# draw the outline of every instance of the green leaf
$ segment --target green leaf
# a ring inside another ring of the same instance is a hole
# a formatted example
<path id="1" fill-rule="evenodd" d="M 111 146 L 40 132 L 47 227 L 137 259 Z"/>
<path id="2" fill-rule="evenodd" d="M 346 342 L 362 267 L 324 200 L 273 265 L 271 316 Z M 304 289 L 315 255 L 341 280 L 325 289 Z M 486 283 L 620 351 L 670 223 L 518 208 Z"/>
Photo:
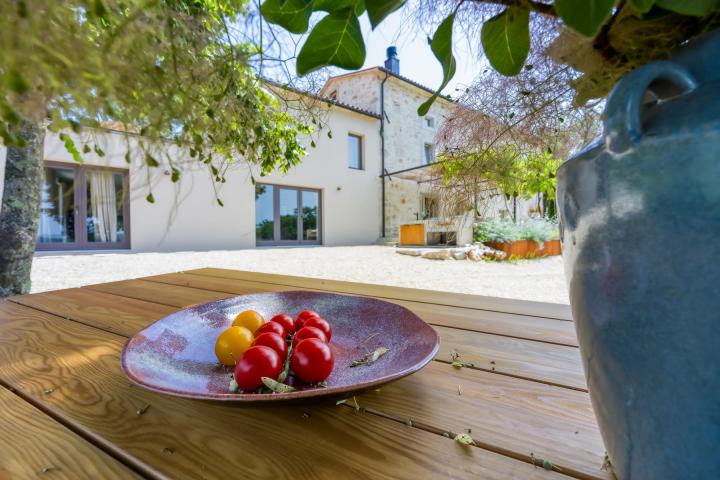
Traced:
<path id="1" fill-rule="evenodd" d="M 74 142 L 70 136 L 64 133 L 60 133 L 58 138 L 62 141 L 67 152 L 71 154 L 75 162 L 82 164 L 83 160 Z"/>
<path id="2" fill-rule="evenodd" d="M 456 61 L 452 51 L 452 33 L 454 21 L 456 15 L 455 11 L 445 19 L 438 27 L 430 43 L 431 49 L 435 56 L 441 64 L 443 69 L 443 80 L 440 86 L 432 96 L 418 108 L 418 114 L 422 116 L 426 115 L 430 108 L 441 92 L 452 78 L 456 71 Z"/>
<path id="3" fill-rule="evenodd" d="M 656 3 L 658 7 L 680 14 L 694 16 L 703 16 L 707 14 L 712 10 L 718 7 L 718 0 L 657 0 Z"/>
<path id="4" fill-rule="evenodd" d="M 406 2 L 406 0 L 365 0 L 366 7 L 372 28 L 374 29 L 389 15 L 403 6 Z"/>
<path id="5" fill-rule="evenodd" d="M 506 9 L 483 24 L 481 35 L 482 44 L 486 55 L 492 67 L 500 73 L 506 76 L 515 76 L 521 71 L 530 49 L 529 22 L 529 11 L 525 8 L 512 6 Z"/>
<path id="6" fill-rule="evenodd" d="M 93 148 L 95 153 L 100 157 L 104 157 L 105 155 L 104 149 L 100 148 L 96 143 Z"/>
<path id="7" fill-rule="evenodd" d="M 564 22 L 571 28 L 581 34 L 588 37 L 594 37 L 599 31 L 601 27 L 610 15 L 615 4 L 615 0 L 555 0 L 554 7 L 557 12 Z"/>
<path id="8" fill-rule="evenodd" d="M 20 94 L 24 94 L 30 89 L 30 85 L 25 78 L 20 75 L 17 71 L 13 70 L 7 73 L 6 81 L 8 88 L 15 93 Z"/>
<path id="9" fill-rule="evenodd" d="M 146 162 L 149 167 L 158 167 L 159 163 L 150 153 L 146 153 L 145 158 Z"/>
<path id="10" fill-rule="evenodd" d="M 171 181 L 174 183 L 178 182 L 180 178 L 181 173 L 179 172 L 181 171 L 174 167 L 170 170 L 172 171 L 171 176 Z"/>
<path id="11" fill-rule="evenodd" d="M 150 203 L 155 203 L 155 201 L 154 197 L 152 193 L 149 193 L 146 197 L 146 201 Z"/>
<path id="12" fill-rule="evenodd" d="M 305 33 L 308 29 L 310 17 L 312 13 L 312 0 L 266 0 L 261 6 L 260 10 L 263 16 L 267 21 L 281 26 L 290 32 L 298 34 Z"/>
<path id="13" fill-rule="evenodd" d="M 647 13 L 651 8 L 655 2 L 655 0 L 630 0 L 631 6 L 637 11 L 641 13 Z"/>
<path id="14" fill-rule="evenodd" d="M 359 21 L 352 8 L 327 15 L 314 27 L 302 48 L 297 58 L 297 71 L 300 76 L 328 65 L 333 65 L 345 69 L 359 69 L 364 64 L 366 52 Z"/>

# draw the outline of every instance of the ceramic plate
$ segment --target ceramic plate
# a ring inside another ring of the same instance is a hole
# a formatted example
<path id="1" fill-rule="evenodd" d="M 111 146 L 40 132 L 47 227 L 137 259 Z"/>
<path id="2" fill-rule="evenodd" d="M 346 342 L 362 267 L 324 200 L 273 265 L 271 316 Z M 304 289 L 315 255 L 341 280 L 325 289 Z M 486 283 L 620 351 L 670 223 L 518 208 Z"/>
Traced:
<path id="1" fill-rule="evenodd" d="M 373 388 L 416 372 L 434 358 L 439 346 L 439 339 L 435 330 L 406 308 L 373 298 L 301 291 L 245 295 L 196 306 L 179 311 L 152 324 L 132 337 L 122 352 L 122 367 L 127 376 L 138 385 L 154 391 L 184 397 L 211 400 L 243 402 L 260 402 L 346 395 Z M 229 388 L 232 369 L 219 365 L 214 354 L 214 344 L 219 334 L 232 323 L 233 318 L 240 312 L 248 309 L 256 310 L 268 319 L 279 313 L 288 313 L 293 316 L 305 309 L 315 310 L 331 324 L 333 330 L 330 345 L 334 355 L 334 368 L 324 388 L 293 383 L 297 391 L 282 394 L 230 393 Z M 350 367 L 351 362 L 380 347 L 385 347 L 390 350 L 373 364 Z"/>

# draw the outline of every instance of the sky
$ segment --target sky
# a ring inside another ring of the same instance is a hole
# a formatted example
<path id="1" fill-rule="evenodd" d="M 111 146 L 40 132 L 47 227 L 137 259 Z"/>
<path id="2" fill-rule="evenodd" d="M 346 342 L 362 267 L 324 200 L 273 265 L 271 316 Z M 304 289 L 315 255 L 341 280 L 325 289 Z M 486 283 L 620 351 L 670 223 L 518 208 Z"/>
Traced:
<path id="1" fill-rule="evenodd" d="M 363 68 L 383 65 L 386 55 L 386 48 L 391 45 L 397 46 L 401 74 L 419 83 L 434 89 L 442 82 L 442 67 L 433 54 L 428 43 L 426 34 L 415 27 L 411 28 L 403 24 L 403 12 L 397 12 L 386 18 L 373 32 L 366 14 L 360 19 L 367 50 L 367 57 Z M 485 62 L 477 59 L 475 55 L 469 52 L 467 43 L 463 38 L 459 38 L 459 31 L 456 27 L 454 37 L 454 49 L 457 65 L 457 72 L 443 93 L 456 96 L 455 89 L 460 87 L 463 91 L 465 86 L 471 84 L 473 79 L 486 68 Z"/>

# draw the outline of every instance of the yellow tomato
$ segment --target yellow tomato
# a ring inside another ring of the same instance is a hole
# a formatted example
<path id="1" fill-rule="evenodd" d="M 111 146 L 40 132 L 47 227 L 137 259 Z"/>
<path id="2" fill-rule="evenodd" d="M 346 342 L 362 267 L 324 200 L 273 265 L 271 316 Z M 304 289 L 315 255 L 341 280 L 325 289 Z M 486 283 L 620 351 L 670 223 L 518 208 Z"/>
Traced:
<path id="1" fill-rule="evenodd" d="M 254 334 L 257 329 L 265 323 L 264 317 L 259 313 L 253 310 L 247 310 L 238 314 L 233 322 L 233 326 L 239 326 L 244 327 Z"/>
<path id="2" fill-rule="evenodd" d="M 220 363 L 226 366 L 233 366 L 239 361 L 243 354 L 253 343 L 254 337 L 251 331 L 244 327 L 238 326 L 231 326 L 220 334 L 215 345 L 215 353 Z"/>

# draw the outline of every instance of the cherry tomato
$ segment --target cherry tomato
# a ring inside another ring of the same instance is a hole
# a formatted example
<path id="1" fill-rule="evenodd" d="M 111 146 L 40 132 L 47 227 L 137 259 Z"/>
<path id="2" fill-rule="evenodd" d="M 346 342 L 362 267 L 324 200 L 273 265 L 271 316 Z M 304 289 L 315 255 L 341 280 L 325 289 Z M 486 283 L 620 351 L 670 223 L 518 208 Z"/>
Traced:
<path id="1" fill-rule="evenodd" d="M 265 332 L 267 333 L 262 333 L 256 337 L 252 346 L 261 345 L 269 347 L 276 351 L 283 361 L 287 355 L 288 346 L 285 340 L 285 337 L 273 332 Z"/>
<path id="2" fill-rule="evenodd" d="M 316 312 L 312 310 L 302 310 L 297 316 L 295 321 L 295 325 L 296 331 L 301 329 L 304 325 L 304 323 L 308 318 L 321 316 Z"/>
<path id="3" fill-rule="evenodd" d="M 316 383 L 325 380 L 331 373 L 334 365 L 334 361 L 332 352 L 329 346 L 325 343 L 318 339 L 312 338 L 308 338 L 299 342 L 292 352 L 291 367 L 295 375 L 301 380 L 308 383 Z"/>
<path id="4" fill-rule="evenodd" d="M 232 326 L 220 333 L 215 345 L 215 353 L 220 363 L 226 366 L 234 366 L 238 362 L 245 352 L 251 345 L 253 341 L 253 334 L 246 328 L 238 326 Z"/>
<path id="5" fill-rule="evenodd" d="M 274 333 L 278 335 L 284 339 L 286 336 L 286 331 L 282 324 L 275 322 L 271 321 L 264 324 L 254 332 L 256 337 L 264 333 Z"/>
<path id="6" fill-rule="evenodd" d="M 284 327 L 287 334 L 291 334 L 295 332 L 295 322 L 293 318 L 289 315 L 285 314 L 278 314 L 271 318 L 270 322 L 276 322 L 280 324 Z"/>
<path id="7" fill-rule="evenodd" d="M 309 338 L 315 338 L 320 340 L 325 343 L 327 343 L 327 338 L 323 332 L 317 328 L 313 327 L 303 327 L 302 329 L 298 330 L 295 334 L 293 338 L 293 348 L 302 340 Z"/>
<path id="8" fill-rule="evenodd" d="M 303 325 L 304 328 L 311 327 L 317 328 L 323 332 L 327 338 L 328 342 L 330 341 L 332 334 L 332 330 L 330 324 L 325 320 L 319 317 L 309 317 Z"/>
<path id="9" fill-rule="evenodd" d="M 239 313 L 236 317 L 233 322 L 233 326 L 239 326 L 247 328 L 250 332 L 254 334 L 257 329 L 265 323 L 265 320 L 263 316 L 257 312 L 253 310 L 247 310 Z"/>
<path id="10" fill-rule="evenodd" d="M 261 378 L 265 376 L 276 380 L 282 370 L 282 360 L 276 351 L 269 347 L 261 345 L 248 348 L 240 359 L 235 368 L 234 375 L 239 388 L 246 392 L 254 391 L 263 385 Z"/>

